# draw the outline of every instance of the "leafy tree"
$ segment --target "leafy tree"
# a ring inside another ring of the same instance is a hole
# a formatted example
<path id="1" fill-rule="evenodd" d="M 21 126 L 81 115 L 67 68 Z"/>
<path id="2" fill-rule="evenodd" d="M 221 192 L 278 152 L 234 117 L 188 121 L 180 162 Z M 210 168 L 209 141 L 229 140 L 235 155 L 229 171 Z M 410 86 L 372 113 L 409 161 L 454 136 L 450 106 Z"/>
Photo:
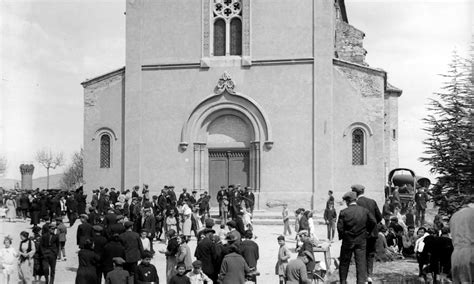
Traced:
<path id="1" fill-rule="evenodd" d="M 454 53 L 446 75 L 440 75 L 446 80 L 440 92 L 435 94 L 438 98 L 430 100 L 428 107 L 429 115 L 423 120 L 428 126 L 424 129 L 430 136 L 423 142 L 427 148 L 424 152 L 425 156 L 419 159 L 431 166 L 430 172 L 440 175 L 433 189 L 433 197 L 436 204 L 440 206 L 440 210 L 450 215 L 465 203 L 471 201 L 474 195 L 473 187 L 474 183 L 473 169 L 474 153 L 473 141 L 474 135 L 474 97 L 473 88 L 474 84 L 473 71 L 473 58 L 464 58 Z"/>
<path id="2" fill-rule="evenodd" d="M 81 148 L 79 152 L 75 152 L 72 157 L 72 162 L 64 173 L 63 177 L 61 181 L 61 185 L 63 189 L 74 189 L 83 183 L 83 149 Z"/>
<path id="3" fill-rule="evenodd" d="M 36 154 L 36 159 L 42 166 L 46 168 L 47 172 L 47 189 L 49 189 L 49 173 L 50 169 L 55 169 L 58 167 L 62 166 L 64 162 L 63 154 L 62 152 L 56 153 L 54 153 L 50 150 L 46 150 L 42 149 L 44 150 L 39 150 Z"/>

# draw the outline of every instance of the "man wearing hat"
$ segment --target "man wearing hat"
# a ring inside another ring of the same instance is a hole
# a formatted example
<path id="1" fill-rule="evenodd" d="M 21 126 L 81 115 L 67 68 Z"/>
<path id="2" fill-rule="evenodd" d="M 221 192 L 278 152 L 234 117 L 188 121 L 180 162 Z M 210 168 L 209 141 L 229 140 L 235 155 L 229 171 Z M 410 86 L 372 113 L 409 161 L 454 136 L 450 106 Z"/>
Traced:
<path id="1" fill-rule="evenodd" d="M 203 230 L 204 238 L 198 242 L 194 255 L 196 259 L 202 261 L 202 271 L 214 281 L 212 282 L 216 282 L 217 278 L 218 268 L 215 268 L 214 264 L 217 258 L 216 250 L 215 245 L 212 240 L 212 236 L 216 232 L 212 229 L 207 228 Z"/>
<path id="2" fill-rule="evenodd" d="M 219 205 L 219 216 L 220 216 L 223 223 L 224 223 L 227 221 L 228 201 L 228 194 L 227 189 L 223 184 L 218 192 L 216 198 Z"/>
<path id="3" fill-rule="evenodd" d="M 236 240 L 237 240 L 238 244 L 240 245 L 242 235 L 240 233 L 237 229 L 237 223 L 233 220 L 232 220 L 227 223 L 227 224 L 229 231 L 228 235 L 229 234 L 234 235 Z"/>
<path id="4" fill-rule="evenodd" d="M 245 186 L 245 191 L 243 195 L 244 203 L 247 210 L 248 211 L 253 215 L 254 208 L 255 202 L 255 197 L 253 191 L 252 193 L 252 188 L 247 186 L 246 188 Z"/>
<path id="5" fill-rule="evenodd" d="M 125 262 L 124 268 L 133 276 L 138 263 L 143 253 L 143 249 L 139 234 L 133 231 L 132 230 L 133 226 L 133 222 L 127 221 L 124 225 L 126 231 L 120 235 L 119 239 L 124 246 L 125 252 L 125 258 L 126 264 Z"/>
<path id="6" fill-rule="evenodd" d="M 113 259 L 114 269 L 108 273 L 107 274 L 106 279 L 106 283 L 111 284 L 117 284 L 128 283 L 129 274 L 128 271 L 124 270 L 123 267 L 125 260 L 121 257 L 114 257 Z"/>
<path id="7" fill-rule="evenodd" d="M 340 212 L 339 218 L 337 224 L 338 235 L 342 242 L 340 254 L 340 260 L 339 275 L 341 284 L 347 283 L 346 280 L 353 252 L 355 256 L 356 267 L 357 283 L 365 283 L 367 280 L 367 271 L 366 252 L 367 236 L 372 230 L 376 223 L 374 216 L 366 209 L 357 205 L 356 201 L 357 197 L 355 192 L 350 191 L 344 194 L 343 199 L 346 203 L 347 207 Z"/>
<path id="8" fill-rule="evenodd" d="M 78 227 L 76 235 L 77 244 L 79 248 L 83 248 L 84 243 L 86 239 L 92 239 L 94 235 L 92 226 L 88 221 L 88 215 L 84 214 L 81 214 L 80 217 L 81 222 L 82 222 Z"/>
<path id="9" fill-rule="evenodd" d="M 313 260 L 312 254 L 308 251 L 301 251 L 296 259 L 290 260 L 286 268 L 285 274 L 286 278 L 286 284 L 312 283 L 312 280 L 308 278 L 308 275 L 306 265 L 309 261 Z"/>
<path id="10" fill-rule="evenodd" d="M 49 227 L 47 231 L 42 234 L 40 241 L 39 248 L 42 254 L 42 266 L 44 274 L 46 279 L 46 283 L 54 283 L 56 263 L 59 247 L 59 238 L 54 232 L 57 226 L 53 223 L 48 225 L 46 224 L 44 225 Z"/>
<path id="11" fill-rule="evenodd" d="M 103 258 L 104 252 L 104 248 L 108 240 L 104 237 L 103 232 L 103 227 L 100 225 L 95 225 L 93 226 L 94 234 L 92 240 L 94 244 L 93 250 L 99 257 L 101 261 Z M 102 279 L 102 274 L 104 274 L 104 279 L 106 275 L 104 272 L 104 267 L 102 262 L 96 266 L 97 277 L 98 281 Z"/>
<path id="12" fill-rule="evenodd" d="M 103 265 L 103 271 L 105 275 L 106 275 L 114 269 L 114 263 L 113 259 L 117 257 L 119 257 L 123 259 L 125 256 L 125 251 L 123 246 L 119 239 L 119 234 L 115 234 L 109 238 L 109 240 L 104 247 L 103 256 L 102 260 L 101 261 Z M 125 262 L 125 260 L 123 260 L 123 262 L 122 267 Z"/>
<path id="13" fill-rule="evenodd" d="M 364 195 L 365 187 L 361 185 L 356 184 L 351 186 L 352 191 L 356 193 L 357 197 L 356 205 L 366 208 L 369 212 L 376 220 L 376 224 L 380 223 L 382 219 L 382 215 L 377 204 L 375 200 L 369 198 Z M 374 226 L 367 238 L 366 258 L 367 264 L 367 273 L 368 281 L 371 282 L 371 278 L 373 271 L 374 257 L 375 259 L 376 251 L 375 245 L 378 237 L 378 230 L 377 226 Z"/>

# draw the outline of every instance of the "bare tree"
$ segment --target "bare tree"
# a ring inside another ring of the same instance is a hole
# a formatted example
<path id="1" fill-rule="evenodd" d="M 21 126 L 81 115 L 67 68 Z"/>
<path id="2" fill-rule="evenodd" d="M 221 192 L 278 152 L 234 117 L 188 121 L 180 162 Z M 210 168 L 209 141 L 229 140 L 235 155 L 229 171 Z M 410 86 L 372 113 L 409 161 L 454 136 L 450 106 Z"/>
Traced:
<path id="1" fill-rule="evenodd" d="M 50 150 L 46 150 L 42 149 L 44 150 L 39 150 L 36 154 L 36 159 L 42 166 L 46 168 L 47 172 L 47 188 L 45 189 L 49 189 L 49 173 L 50 169 L 54 169 L 63 165 L 64 159 L 63 154 L 62 152 L 56 153 L 54 153 Z"/>
<path id="2" fill-rule="evenodd" d="M 64 173 L 63 177 L 61 181 L 61 189 L 74 189 L 83 183 L 83 149 L 81 148 L 79 152 L 75 152 L 72 157 L 72 163 L 68 167 Z"/>

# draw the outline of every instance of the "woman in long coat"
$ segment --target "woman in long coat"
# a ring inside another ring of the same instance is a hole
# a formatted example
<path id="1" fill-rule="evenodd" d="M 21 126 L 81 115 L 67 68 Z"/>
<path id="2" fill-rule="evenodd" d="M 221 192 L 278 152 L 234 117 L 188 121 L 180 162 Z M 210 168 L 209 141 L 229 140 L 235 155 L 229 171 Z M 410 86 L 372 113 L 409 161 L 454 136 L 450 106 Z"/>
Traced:
<path id="1" fill-rule="evenodd" d="M 93 244 L 92 240 L 88 239 L 84 242 L 84 247 L 78 253 L 79 262 L 79 266 L 77 271 L 75 283 L 78 284 L 87 284 L 98 283 L 97 278 L 96 267 L 100 261 L 99 257 L 93 250 Z"/>
<path id="2" fill-rule="evenodd" d="M 38 198 L 34 198 L 31 204 L 30 211 L 31 222 L 30 223 L 31 225 L 36 226 L 40 223 L 40 206 Z"/>

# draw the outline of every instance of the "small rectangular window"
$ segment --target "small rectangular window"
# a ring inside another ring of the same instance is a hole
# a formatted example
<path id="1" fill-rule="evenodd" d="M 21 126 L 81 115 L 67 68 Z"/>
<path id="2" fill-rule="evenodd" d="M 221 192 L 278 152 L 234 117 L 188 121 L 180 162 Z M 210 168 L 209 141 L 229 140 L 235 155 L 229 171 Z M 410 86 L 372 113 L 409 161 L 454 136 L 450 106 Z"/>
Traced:
<path id="1" fill-rule="evenodd" d="M 393 129 L 392 132 L 392 139 L 395 139 L 393 140 L 397 139 L 396 134 L 396 129 Z"/>

